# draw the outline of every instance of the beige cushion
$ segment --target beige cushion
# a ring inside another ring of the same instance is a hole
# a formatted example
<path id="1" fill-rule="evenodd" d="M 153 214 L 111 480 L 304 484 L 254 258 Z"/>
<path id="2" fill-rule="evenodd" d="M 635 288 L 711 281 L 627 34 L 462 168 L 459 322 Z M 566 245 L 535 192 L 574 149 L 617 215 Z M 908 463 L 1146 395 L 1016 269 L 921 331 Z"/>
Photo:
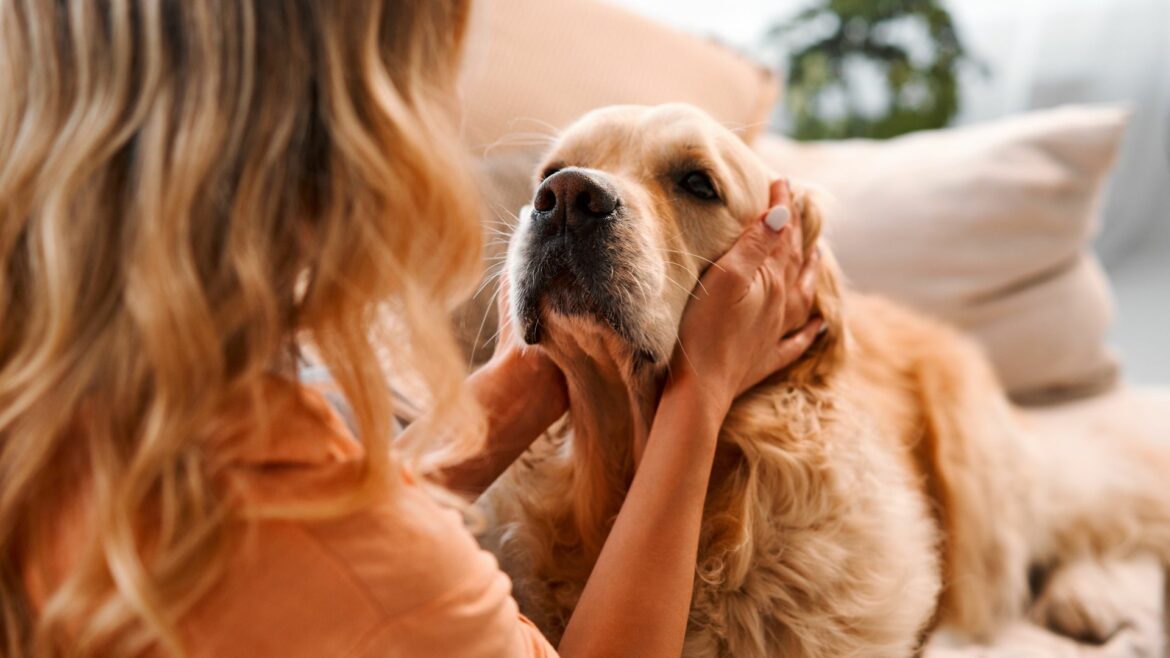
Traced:
<path id="1" fill-rule="evenodd" d="M 1101 395 L 1061 404 L 1022 410 L 1020 416 L 1029 431 L 1062 437 L 1086 436 L 1101 437 L 1107 441 L 1112 437 L 1131 437 L 1136 440 L 1170 444 L 1170 387 L 1141 387 L 1121 386 Z"/>
<path id="2" fill-rule="evenodd" d="M 757 140 L 756 149 L 777 172 L 813 182 L 829 192 L 829 239 L 847 275 L 856 288 L 878 292 L 953 322 L 970 331 L 984 344 L 1005 386 L 1018 401 L 1050 401 L 1104 389 L 1116 379 L 1117 365 L 1105 342 L 1112 311 L 1109 289 L 1096 260 L 1088 251 L 1103 181 L 1113 162 L 1129 112 L 1118 107 L 1071 107 L 1032 113 L 973 127 L 919 133 L 883 142 L 860 140 L 829 143 L 794 143 L 769 134 Z"/>
<path id="3" fill-rule="evenodd" d="M 691 102 L 749 139 L 764 128 L 778 91 L 774 78 L 764 69 L 718 45 L 672 29 L 599 0 L 496 0 L 478 3 L 481 14 L 472 21 L 464 80 L 465 139 L 477 154 L 487 147 L 504 148 L 511 144 L 529 145 L 592 109 L 613 104 L 656 104 L 675 101 Z"/>

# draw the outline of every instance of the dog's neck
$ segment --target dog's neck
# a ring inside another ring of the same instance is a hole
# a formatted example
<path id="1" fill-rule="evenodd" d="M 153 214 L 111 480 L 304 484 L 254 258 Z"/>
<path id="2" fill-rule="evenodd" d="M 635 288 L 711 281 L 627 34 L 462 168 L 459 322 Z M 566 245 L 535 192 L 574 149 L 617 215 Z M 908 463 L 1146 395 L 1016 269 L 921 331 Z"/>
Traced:
<path id="1" fill-rule="evenodd" d="M 573 330 L 560 332 L 546 347 L 566 376 L 568 387 L 574 450 L 596 458 L 614 473 L 622 473 L 628 478 L 641 456 L 658 402 L 663 378 L 658 369 L 651 367 L 632 367 L 628 351 L 611 333 L 587 325 L 574 323 Z"/>

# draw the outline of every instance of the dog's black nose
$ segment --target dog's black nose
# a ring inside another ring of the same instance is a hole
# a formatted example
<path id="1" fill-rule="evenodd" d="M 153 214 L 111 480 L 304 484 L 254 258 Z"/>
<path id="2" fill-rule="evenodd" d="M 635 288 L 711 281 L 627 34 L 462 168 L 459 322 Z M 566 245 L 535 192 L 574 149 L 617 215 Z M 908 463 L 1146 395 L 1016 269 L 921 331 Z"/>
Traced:
<path id="1" fill-rule="evenodd" d="M 583 228 L 613 215 L 619 203 L 619 198 L 615 190 L 609 183 L 578 169 L 571 168 L 556 173 L 544 180 L 537 189 L 533 204 L 535 215 L 549 227 L 557 230 Z"/>

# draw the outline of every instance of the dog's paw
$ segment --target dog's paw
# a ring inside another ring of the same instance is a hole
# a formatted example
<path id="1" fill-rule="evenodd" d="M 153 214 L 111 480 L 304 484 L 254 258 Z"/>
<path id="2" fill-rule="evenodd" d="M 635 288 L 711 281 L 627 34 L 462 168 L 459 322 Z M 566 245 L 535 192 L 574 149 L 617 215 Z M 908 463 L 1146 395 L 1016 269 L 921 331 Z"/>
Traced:
<path id="1" fill-rule="evenodd" d="M 1087 559 L 1060 565 L 1051 575 L 1030 613 L 1035 622 L 1065 636 L 1080 642 L 1111 648 L 1116 644 L 1131 647 L 1123 653 L 1128 656 L 1157 656 L 1161 650 L 1162 635 L 1161 618 L 1163 573 L 1161 565 L 1153 558 L 1140 557 L 1126 560 L 1100 561 Z"/>
<path id="2" fill-rule="evenodd" d="M 1033 621 L 1067 637 L 1091 644 L 1103 645 L 1127 625 L 1128 618 L 1127 611 L 1109 592 L 1113 585 L 1101 568 L 1078 564 L 1064 567 L 1054 572 L 1042 594 L 1033 607 L 1031 613 Z"/>

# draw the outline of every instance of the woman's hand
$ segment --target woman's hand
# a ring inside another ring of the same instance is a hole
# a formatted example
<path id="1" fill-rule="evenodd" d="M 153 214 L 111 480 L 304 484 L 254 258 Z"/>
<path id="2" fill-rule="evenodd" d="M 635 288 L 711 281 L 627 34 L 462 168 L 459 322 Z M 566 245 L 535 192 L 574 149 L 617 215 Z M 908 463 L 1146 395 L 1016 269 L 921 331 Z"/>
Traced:
<path id="1" fill-rule="evenodd" d="M 672 381 L 696 384 L 717 401 L 725 413 L 733 399 L 773 373 L 795 362 L 810 347 L 822 325 L 819 319 L 809 320 L 818 269 L 817 254 L 803 262 L 801 224 L 786 180 L 775 181 L 770 188 L 771 209 L 755 222 L 721 259 L 709 268 L 685 311 L 679 333 L 679 346 L 671 363 Z"/>
<path id="2" fill-rule="evenodd" d="M 468 379 L 467 383 L 486 415 L 488 428 L 485 445 L 479 454 L 463 463 L 451 467 L 444 474 L 447 486 L 452 490 L 474 496 L 480 494 L 552 424 L 566 412 L 568 407 L 567 385 L 563 374 L 541 347 L 525 345 L 518 337 L 510 321 L 509 302 L 510 285 L 504 273 L 500 280 L 497 302 L 500 329 L 495 351 L 491 359 Z"/>
<path id="3" fill-rule="evenodd" d="M 510 305 L 510 283 L 506 270 L 500 274 L 496 299 L 499 331 L 493 356 L 485 367 L 494 369 L 496 378 L 507 380 L 542 393 L 538 396 L 534 395 L 526 402 L 530 405 L 542 406 L 541 415 L 555 419 L 566 413 L 568 404 L 567 389 L 563 374 L 543 349 L 539 346 L 526 345 L 519 337 L 511 320 Z"/>
<path id="4" fill-rule="evenodd" d="M 537 421 L 541 428 L 537 435 L 568 411 L 568 397 L 566 380 L 560 369 L 539 345 L 527 345 L 519 337 L 511 320 L 510 305 L 510 283 L 506 271 L 500 275 L 496 299 L 499 330 L 494 354 L 483 369 L 491 372 L 493 384 L 517 392 L 516 397 L 523 398 L 525 414 L 548 421 Z"/>
<path id="5" fill-rule="evenodd" d="M 672 363 L 671 377 L 657 410 L 627 494 L 558 647 L 564 658 L 592 658 L 596 656 L 678 656 L 682 651 L 691 599 L 703 509 L 722 420 L 735 397 L 777 370 L 794 362 L 815 339 L 820 323 L 808 321 L 816 275 L 816 257 L 802 264 L 800 228 L 786 184 L 773 184 L 771 202 L 777 206 L 752 227 L 704 276 L 696 299 L 687 306 L 680 331 L 680 344 Z M 784 227 L 765 225 L 765 218 L 791 218 Z"/>
<path id="6" fill-rule="evenodd" d="M 676 656 L 681 653 L 693 590 L 694 572 L 702 516 L 720 425 L 734 397 L 799 357 L 815 339 L 820 323 L 808 321 L 816 275 L 816 257 L 802 264 L 800 228 L 786 183 L 772 185 L 772 210 L 746 233 L 704 277 L 696 298 L 685 311 L 670 380 L 659 405 L 630 488 L 561 640 L 559 652 L 567 658 L 592 658 L 596 656 Z M 782 226 L 764 221 L 787 216 L 793 220 Z"/>

